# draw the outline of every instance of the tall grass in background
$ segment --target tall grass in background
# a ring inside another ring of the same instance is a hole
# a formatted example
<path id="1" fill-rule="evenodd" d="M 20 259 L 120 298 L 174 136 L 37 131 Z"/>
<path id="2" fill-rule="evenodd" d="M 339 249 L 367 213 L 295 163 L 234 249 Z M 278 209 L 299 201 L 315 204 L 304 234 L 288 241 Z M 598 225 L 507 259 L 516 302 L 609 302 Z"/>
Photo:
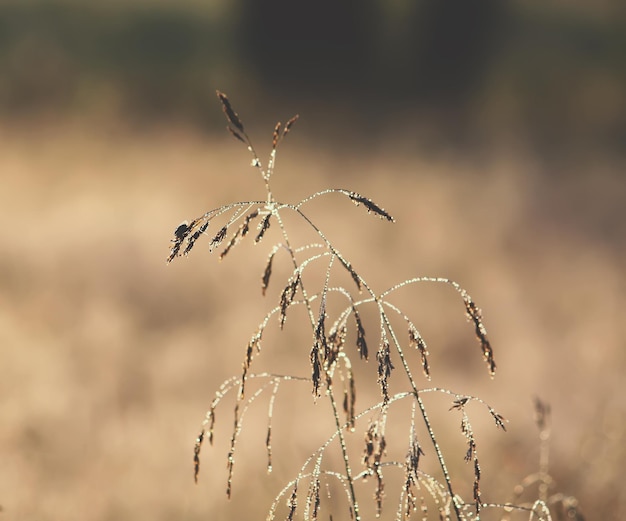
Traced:
<path id="1" fill-rule="evenodd" d="M 346 188 L 321 190 L 295 203 L 282 201 L 271 191 L 278 149 L 298 118 L 275 125 L 268 162 L 261 162 L 242 121 L 225 94 L 218 92 L 230 133 L 247 148 L 266 191 L 264 200 L 243 200 L 222 205 L 176 227 L 168 261 L 189 254 L 199 240 L 205 239 L 222 260 L 244 239 L 270 244 L 261 278 L 261 292 L 265 296 L 277 285 L 277 296 L 243 350 L 241 372 L 222 383 L 210 405 L 194 447 L 194 477 L 197 483 L 201 469 L 201 450 L 205 442 L 213 443 L 218 412 L 229 399 L 233 404 L 233 425 L 227 457 L 226 495 L 232 497 L 240 438 L 249 412 L 266 397 L 268 406 L 263 433 L 268 473 L 273 470 L 275 453 L 280 454 L 282 446 L 275 447 L 272 422 L 279 395 L 299 392 L 303 386 L 308 387 L 312 400 L 328 415 L 332 429 L 313 452 L 302 458 L 297 474 L 276 492 L 273 503 L 266 506 L 268 519 L 434 519 L 524 518 L 541 520 L 582 518 L 574 498 L 552 493 L 549 467 L 550 407 L 537 398 L 535 407 L 540 443 L 539 471 L 522 479 L 510 497 L 497 502 L 485 501 L 481 484 L 481 454 L 490 448 L 481 446 L 472 423 L 476 415 L 488 415 L 496 428 L 506 432 L 506 419 L 482 398 L 465 394 L 463 390 L 430 386 L 431 374 L 429 348 L 419 329 L 420 317 L 394 304 L 393 295 L 428 284 L 456 294 L 469 323 L 468 334 L 473 333 L 490 378 L 497 372 L 494 354 L 480 309 L 467 291 L 456 281 L 440 276 L 418 276 L 393 284 L 381 293 L 374 290 L 356 267 L 327 236 L 308 213 L 309 203 L 320 197 L 336 197 L 338 226 L 342 200 L 351 202 L 392 226 L 395 218 L 374 200 Z M 457 415 L 458 435 L 465 442 L 464 459 L 470 475 L 456 475 L 458 454 L 441 446 L 441 431 L 432 420 L 430 396 L 442 396 L 450 413 Z M 288 343 L 300 361 L 298 372 L 271 371 L 273 357 L 283 356 L 274 345 L 275 335 L 266 335 L 269 329 L 283 330 L 288 326 L 306 335 L 307 343 Z M 368 381 L 357 381 L 355 366 L 371 361 L 375 367 Z M 316 420 L 291 411 L 292 422 L 308 431 Z M 375 401 L 361 405 L 357 398 L 367 386 L 377 388 Z M 287 280 L 275 280 L 276 265 L 287 266 Z M 255 370 L 262 355 L 271 370 Z M 434 461 L 433 470 L 425 471 L 424 460 Z M 389 421 L 393 415 L 401 419 L 399 423 Z M 258 433 L 258 425 L 245 425 Z M 393 254 L 388 269 L 393 272 Z"/>

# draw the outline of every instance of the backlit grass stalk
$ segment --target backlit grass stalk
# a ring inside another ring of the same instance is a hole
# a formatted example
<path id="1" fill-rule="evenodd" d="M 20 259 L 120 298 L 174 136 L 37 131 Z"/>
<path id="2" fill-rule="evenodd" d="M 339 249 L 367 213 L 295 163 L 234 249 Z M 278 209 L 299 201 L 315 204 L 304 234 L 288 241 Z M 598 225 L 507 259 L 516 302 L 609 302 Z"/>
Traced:
<path id="1" fill-rule="evenodd" d="M 297 476 L 278 493 L 266 519 L 274 519 L 281 500 L 286 500 L 287 520 L 294 520 L 299 513 L 307 520 L 318 520 L 323 507 L 321 487 L 330 481 L 339 483 L 344 490 L 350 518 L 359 521 L 363 518 L 355 484 L 372 477 L 375 481 L 374 508 L 377 516 L 382 515 L 386 499 L 385 474 L 394 470 L 405 473 L 396 514 L 398 520 L 408 519 L 420 510 L 426 519 L 429 501 L 435 504 L 440 519 L 479 519 L 484 508 L 517 509 L 510 504 L 483 504 L 480 487 L 481 472 L 476 439 L 466 408 L 469 401 L 484 404 L 498 428 L 505 430 L 505 419 L 481 399 L 438 388 L 423 389 L 418 386 L 407 356 L 410 351 L 417 350 L 423 375 L 430 381 L 429 350 L 411 317 L 386 299 L 394 292 L 417 284 L 430 283 L 451 286 L 461 297 L 466 315 L 473 328 L 490 375 L 494 376 L 496 368 L 493 350 L 479 309 L 467 292 L 457 282 L 441 277 L 416 277 L 400 282 L 378 295 L 303 210 L 304 205 L 319 197 L 337 194 L 385 221 L 394 223 L 393 216 L 370 199 L 350 190 L 339 188 L 319 191 L 294 204 L 278 201 L 271 190 L 271 179 L 276 166 L 277 149 L 298 118 L 293 116 L 285 125 L 278 123 L 274 129 L 270 156 L 266 168 L 259 158 L 240 118 L 225 94 L 218 92 L 230 133 L 247 147 L 252 156 L 252 165 L 260 174 L 266 190 L 266 200 L 246 200 L 223 205 L 178 226 L 175 230 L 168 261 L 189 254 L 199 239 L 207 238 L 210 251 L 221 249 L 221 260 L 252 232 L 254 242 L 259 243 L 277 227 L 281 241 L 272 246 L 261 279 L 261 291 L 264 296 L 271 283 L 276 256 L 287 253 L 292 273 L 283 285 L 278 303 L 265 316 L 247 344 L 240 376 L 231 378 L 222 384 L 210 406 L 194 448 L 194 477 L 197 481 L 200 469 L 200 452 L 205 439 L 213 444 L 216 409 L 228 395 L 234 395 L 234 422 L 227 459 L 228 466 L 227 495 L 231 496 L 237 444 L 247 412 L 261 396 L 270 393 L 266 436 L 267 467 L 270 472 L 273 466 L 272 425 L 276 397 L 285 385 L 305 382 L 311 387 L 313 399 L 326 398 L 331 408 L 335 432 L 303 463 Z M 260 355 L 264 332 L 271 323 L 277 323 L 281 331 L 295 306 L 304 306 L 311 340 L 308 350 L 308 376 L 252 372 L 253 361 Z M 474 477 L 472 499 L 465 502 L 457 492 L 422 395 L 428 393 L 446 394 L 452 401 L 451 409 L 461 413 L 461 433 L 467 444 L 466 461 L 472 465 Z M 356 352 L 361 359 L 368 361 L 372 343 L 377 341 L 376 358 L 380 401 L 359 412 L 356 408 L 356 385 L 346 341 L 351 330 L 355 336 Z M 410 430 L 405 458 L 396 460 L 387 457 L 387 424 L 389 409 L 406 400 L 411 400 Z M 416 432 L 417 417 L 426 430 L 443 477 L 441 481 L 423 472 L 419 466 L 424 454 Z M 293 213 L 314 232 L 318 241 L 297 245 L 293 243 L 283 216 L 287 212 Z M 366 421 L 363 471 L 355 472 L 347 447 L 354 442 L 351 432 Z M 530 513 L 531 518 L 548 520 L 547 490 L 543 487 L 537 504 L 517 510 Z M 343 466 L 342 473 L 324 467 L 327 448 L 338 442 Z M 324 276 L 321 287 L 312 289 L 305 281 L 305 272 L 322 263 Z M 361 310 L 367 306 L 374 308 L 378 318 L 378 339 L 371 336 Z M 407 391 L 394 394 L 390 392 L 391 378 L 398 379 L 394 363 L 399 360 Z M 337 286 L 332 284 L 337 270 L 343 270 L 351 277 L 353 286 Z M 332 318 L 329 314 L 329 299 L 345 299 L 345 307 Z M 405 323 L 407 341 L 402 340 L 390 316 Z M 543 455 L 539 479 L 545 483 L 547 474 L 547 455 Z M 259 382 L 257 389 L 248 394 L 249 380 Z M 217 232 L 208 233 L 212 222 L 218 222 Z M 305 493 L 304 508 L 299 499 Z"/>

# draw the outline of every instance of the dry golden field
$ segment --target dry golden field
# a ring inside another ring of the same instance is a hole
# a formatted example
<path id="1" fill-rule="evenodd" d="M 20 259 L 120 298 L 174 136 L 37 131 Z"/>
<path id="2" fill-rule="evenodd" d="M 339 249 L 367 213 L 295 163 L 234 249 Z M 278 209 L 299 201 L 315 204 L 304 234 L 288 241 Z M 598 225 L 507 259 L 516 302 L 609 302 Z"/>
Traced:
<path id="1" fill-rule="evenodd" d="M 244 148 L 229 136 L 209 136 L 181 129 L 136 132 L 112 127 L 101 129 L 49 124 L 0 129 L 0 215 L 2 226 L 0 265 L 0 491 L 1 519 L 51 521 L 263 519 L 272 499 L 302 461 L 330 433 L 323 420 L 311 420 L 326 403 L 312 405 L 308 385 L 299 393 L 280 395 L 275 418 L 274 472 L 267 478 L 263 462 L 267 403 L 251 414 L 238 454 L 232 501 L 226 500 L 226 449 L 233 409 L 227 402 L 218 417 L 217 447 L 203 449 L 199 484 L 193 482 L 192 451 L 197 431 L 216 389 L 225 378 L 239 373 L 247 340 L 280 292 L 280 282 L 263 299 L 259 281 L 271 242 L 240 246 L 220 264 L 201 242 L 190 257 L 165 265 L 171 234 L 179 223 L 232 200 L 263 197 L 263 186 Z M 328 187 L 347 187 L 372 198 L 397 219 L 393 225 L 374 218 L 344 199 L 333 197 L 312 204 L 308 211 L 374 288 L 379 290 L 416 275 L 447 276 L 460 282 L 481 306 L 499 367 L 494 381 L 488 377 L 457 297 L 443 286 L 414 289 L 403 304 L 419 325 L 433 355 L 433 384 L 481 396 L 509 420 L 507 434 L 496 430 L 489 418 L 475 424 L 483 466 L 485 500 L 506 501 L 514 484 L 537 468 L 538 438 L 532 419 L 532 400 L 537 395 L 552 405 L 551 467 L 556 491 L 577 497 L 586 519 L 626 519 L 626 409 L 624 376 L 626 372 L 626 185 L 623 164 L 589 155 L 569 164 L 544 162 L 511 147 L 480 158 L 441 153 L 426 158 L 414 152 L 409 144 L 385 139 L 370 147 L 307 142 L 306 118 L 287 139 L 279 155 L 274 190 L 278 199 L 297 201 L 309 193 Z M 309 344 L 288 328 L 261 360 L 308 375 Z M 272 120 L 264 134 L 251 133 L 261 152 L 267 152 Z M 463 466 L 462 438 L 455 418 L 448 438 L 460 439 L 459 466 Z M 367 371 L 362 372 L 359 398 L 367 399 Z M 443 423 L 450 415 L 447 405 L 436 405 Z M 369 394 L 378 392 L 374 377 Z"/>

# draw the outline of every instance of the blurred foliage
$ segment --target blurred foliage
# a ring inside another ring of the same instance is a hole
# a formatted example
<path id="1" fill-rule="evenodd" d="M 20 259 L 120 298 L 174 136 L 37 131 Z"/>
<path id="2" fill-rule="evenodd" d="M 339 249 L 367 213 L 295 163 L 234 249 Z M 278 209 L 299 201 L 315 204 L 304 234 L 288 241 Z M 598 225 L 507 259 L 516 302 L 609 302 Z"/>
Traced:
<path id="1" fill-rule="evenodd" d="M 120 5 L 78 4 L 35 2 L 0 6 L 0 62 L 4 73 L 0 85 L 0 104 L 5 114 L 22 116 L 48 110 L 97 109 L 118 110 L 134 118 L 170 118 L 174 116 L 193 117 L 194 112 L 206 103 L 207 75 L 221 66 L 227 27 L 216 20 L 209 11 L 174 8 L 165 5 L 146 7 L 139 4 Z"/>
<path id="2" fill-rule="evenodd" d="M 323 0 L 313 3 L 285 0 L 193 1 L 125 2 L 89 3 L 67 0 L 4 1 L 0 9 L 0 112 L 6 117 L 36 116 L 42 113 L 103 113 L 137 122 L 181 120 L 201 125 L 211 124 L 209 96 L 218 87 L 241 99 L 246 97 L 260 109 L 275 115 L 275 107 L 319 105 L 322 100 L 338 121 L 347 110 L 362 115 L 355 125 L 366 133 L 404 117 L 459 142 L 477 134 L 498 135 L 503 128 L 513 129 L 535 144 L 553 149 L 573 140 L 620 151 L 626 139 L 626 29 L 622 8 L 604 3 L 580 3 L 576 8 L 566 3 L 502 2 L 496 0 L 404 1 L 363 0 L 356 10 L 350 3 Z"/>

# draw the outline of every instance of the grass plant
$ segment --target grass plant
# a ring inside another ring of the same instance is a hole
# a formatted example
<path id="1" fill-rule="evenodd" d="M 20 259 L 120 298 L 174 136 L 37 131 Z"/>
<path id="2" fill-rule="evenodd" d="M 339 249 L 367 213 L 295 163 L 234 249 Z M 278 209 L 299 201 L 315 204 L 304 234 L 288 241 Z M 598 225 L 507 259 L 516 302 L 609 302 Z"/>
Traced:
<path id="1" fill-rule="evenodd" d="M 263 427 L 268 472 L 273 470 L 275 452 L 272 422 L 280 393 L 293 393 L 290 387 L 308 385 L 313 402 L 327 402 L 332 430 L 301 463 L 297 474 L 278 491 L 272 504 L 267 506 L 267 519 L 394 519 L 509 519 L 513 517 L 550 521 L 556 511 L 572 519 L 582 519 L 574 499 L 548 493 L 551 484 L 548 471 L 549 407 L 537 399 L 536 414 L 541 443 L 539 472 L 522 480 L 509 502 L 486 502 L 481 485 L 482 474 L 479 443 L 472 420 L 475 414 L 487 414 L 496 428 L 505 431 L 507 420 L 483 399 L 455 390 L 432 386 L 429 347 L 418 326 L 420 318 L 394 304 L 393 295 L 429 283 L 456 294 L 469 323 L 468 333 L 474 336 L 489 378 L 496 374 L 494 354 L 480 309 L 468 292 L 458 282 L 441 276 L 419 276 L 395 283 L 383 291 L 376 291 L 311 217 L 308 208 L 313 200 L 335 196 L 349 201 L 392 226 L 395 218 L 374 200 L 351 190 L 340 188 L 321 190 L 295 203 L 279 200 L 271 189 L 279 148 L 299 117 L 295 116 L 274 128 L 269 159 L 262 163 L 241 119 L 224 93 L 216 92 L 229 125 L 227 129 L 251 153 L 251 163 L 265 186 L 264 200 L 243 200 L 222 205 L 176 227 L 167 262 L 189 254 L 199 241 L 205 240 L 221 261 L 244 240 L 270 245 L 261 277 L 261 293 L 269 298 L 271 286 L 277 286 L 276 299 L 243 350 L 242 371 L 221 384 L 207 411 L 194 447 L 194 477 L 197 483 L 201 468 L 201 450 L 205 442 L 214 443 L 217 410 L 229 399 L 234 405 L 232 431 L 227 456 L 226 495 L 232 497 L 239 442 L 248 413 L 265 397 L 268 404 L 267 424 Z M 288 374 L 256 369 L 260 357 L 281 356 L 264 345 L 270 327 L 282 332 L 288 324 L 304 335 L 304 341 L 290 347 L 299 361 L 299 371 Z M 443 435 L 432 420 L 427 396 L 443 396 L 450 413 L 458 415 L 459 434 L 465 445 L 463 456 L 471 478 L 455 475 L 457 453 L 449 454 L 440 441 Z M 368 382 L 357 381 L 355 367 L 370 360 L 375 363 Z M 357 395 L 362 396 L 361 386 L 377 388 L 375 401 L 357 407 Z M 406 431 L 401 432 L 388 420 L 393 413 L 403 417 Z M 277 263 L 287 267 L 285 280 L 274 281 Z M 434 461 L 433 471 L 425 471 L 424 459 Z M 521 500 L 536 485 L 536 498 Z M 303 430 L 310 419 L 300 419 Z"/>

